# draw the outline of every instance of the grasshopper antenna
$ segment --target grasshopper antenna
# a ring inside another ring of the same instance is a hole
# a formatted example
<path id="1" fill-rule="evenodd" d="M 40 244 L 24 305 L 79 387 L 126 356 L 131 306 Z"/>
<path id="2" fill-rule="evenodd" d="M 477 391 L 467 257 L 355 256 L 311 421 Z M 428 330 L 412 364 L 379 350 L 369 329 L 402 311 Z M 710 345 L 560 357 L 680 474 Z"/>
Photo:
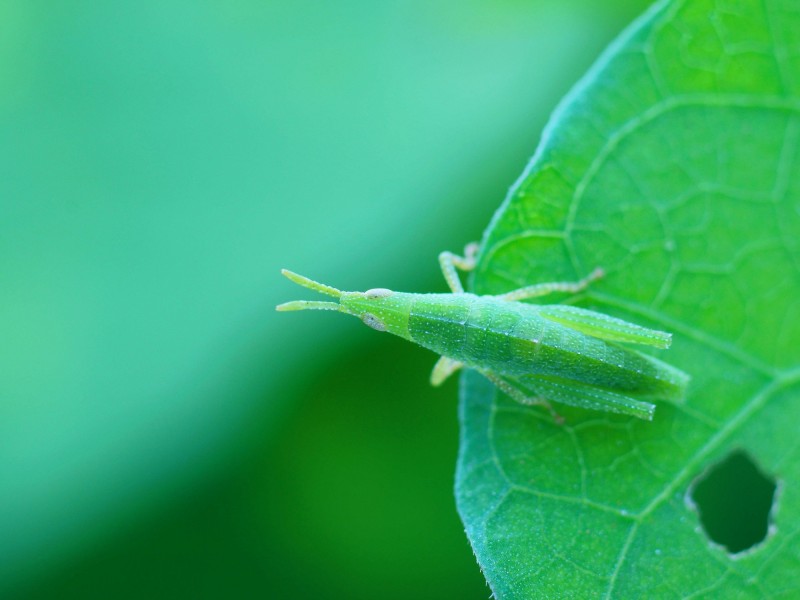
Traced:
<path id="1" fill-rule="evenodd" d="M 320 283 L 293 272 L 286 269 L 282 269 L 281 274 L 300 286 L 331 296 L 338 298 L 342 295 L 341 291 L 335 288 Z M 340 311 L 341 307 L 338 303 L 326 301 L 292 301 L 276 306 L 276 310 L 281 311 L 312 310 L 333 310 Z"/>

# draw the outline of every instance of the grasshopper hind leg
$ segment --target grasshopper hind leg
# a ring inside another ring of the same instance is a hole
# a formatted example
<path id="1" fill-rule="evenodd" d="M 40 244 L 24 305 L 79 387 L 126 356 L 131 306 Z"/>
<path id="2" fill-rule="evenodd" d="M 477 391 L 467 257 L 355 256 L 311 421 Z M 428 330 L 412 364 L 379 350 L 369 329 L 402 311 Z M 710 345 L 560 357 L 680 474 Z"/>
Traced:
<path id="1" fill-rule="evenodd" d="M 652 420 L 655 410 L 655 405 L 611 390 L 564 379 L 535 376 L 526 376 L 522 383 L 525 387 L 529 387 L 539 394 L 555 402 L 588 409 L 634 416 L 646 420 Z"/>
<path id="2" fill-rule="evenodd" d="M 503 378 L 493 373 L 480 371 L 499 389 L 518 402 L 528 405 L 542 405 L 548 410 L 557 422 L 562 423 L 563 419 L 550 407 L 550 402 L 594 410 L 634 416 L 646 420 L 652 420 L 656 405 L 609 390 L 564 379 L 535 376 L 526 376 L 519 378 Z"/>
<path id="3" fill-rule="evenodd" d="M 609 341 L 616 341 L 649 346 L 661 349 L 665 349 L 670 346 L 672 337 L 669 333 L 647 328 L 616 318 L 592 311 L 572 306 L 558 305 L 545 305 L 540 307 L 539 314 L 548 319 L 590 336 Z"/>
<path id="4" fill-rule="evenodd" d="M 563 424 L 564 420 L 552 407 L 550 403 L 546 398 L 528 393 L 516 387 L 504 379 L 489 371 L 478 371 L 483 375 L 497 387 L 501 391 L 518 402 L 527 406 L 535 405 L 544 407 L 550 414 L 555 422 L 559 424 Z"/>

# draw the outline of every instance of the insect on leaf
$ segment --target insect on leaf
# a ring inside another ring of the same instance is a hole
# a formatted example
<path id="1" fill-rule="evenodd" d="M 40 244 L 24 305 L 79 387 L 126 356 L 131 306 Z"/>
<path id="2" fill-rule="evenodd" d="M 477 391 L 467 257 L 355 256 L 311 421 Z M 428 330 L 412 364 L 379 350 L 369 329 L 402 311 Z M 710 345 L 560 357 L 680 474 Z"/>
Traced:
<path id="1" fill-rule="evenodd" d="M 343 292 L 287 270 L 281 271 L 284 276 L 303 287 L 334 297 L 339 301 L 292 301 L 276 306 L 278 311 L 332 310 L 358 317 L 371 328 L 392 333 L 442 355 L 431 373 L 431 383 L 436 386 L 462 367 L 476 370 L 504 392 L 522 404 L 545 406 L 559 423 L 563 419 L 550 407 L 550 402 L 629 415 L 651 420 L 656 406 L 647 400 L 684 401 L 689 376 L 663 362 L 633 350 L 610 344 L 608 340 L 633 343 L 662 348 L 668 347 L 672 337 L 668 334 L 576 307 L 525 304 L 520 301 L 559 292 L 579 293 L 603 275 L 598 268 L 580 281 L 533 284 L 498 296 L 478 296 L 464 291 L 456 270 L 457 266 L 468 271 L 474 268 L 477 245 L 469 244 L 463 258 L 443 251 L 439 258 L 443 273 L 454 293 L 448 294 L 425 294 L 396 292 L 381 287 L 363 292 Z"/>

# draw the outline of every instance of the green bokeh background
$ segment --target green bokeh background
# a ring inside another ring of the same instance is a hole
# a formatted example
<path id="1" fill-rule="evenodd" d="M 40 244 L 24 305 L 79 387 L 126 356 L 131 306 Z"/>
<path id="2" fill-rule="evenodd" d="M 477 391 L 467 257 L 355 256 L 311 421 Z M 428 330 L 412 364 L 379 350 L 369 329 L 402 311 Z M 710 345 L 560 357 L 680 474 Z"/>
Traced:
<path id="1" fill-rule="evenodd" d="M 304 294 L 277 274 L 284 266 L 347 290 L 381 286 L 414 291 L 444 291 L 435 256 L 477 238 L 533 151 L 550 110 L 611 39 L 647 5 L 640 1 L 408 1 L 44 2 L 14 0 L 0 4 L 0 333 L 0 596 L 27 598 L 102 597 L 485 598 L 489 595 L 456 515 L 452 490 L 457 441 L 455 383 L 433 391 L 426 381 L 435 356 L 330 313 L 276 314 L 273 305 Z"/>

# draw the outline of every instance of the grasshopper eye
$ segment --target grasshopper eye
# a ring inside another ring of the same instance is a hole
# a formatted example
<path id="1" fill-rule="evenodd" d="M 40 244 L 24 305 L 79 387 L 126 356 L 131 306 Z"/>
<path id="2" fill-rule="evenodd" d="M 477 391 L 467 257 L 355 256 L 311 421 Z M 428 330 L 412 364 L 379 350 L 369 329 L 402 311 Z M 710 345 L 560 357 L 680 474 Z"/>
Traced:
<path id="1" fill-rule="evenodd" d="M 384 298 L 389 296 L 393 294 L 393 291 L 385 288 L 374 288 L 364 292 L 365 296 L 369 299 L 373 299 Z"/>
<path id="2" fill-rule="evenodd" d="M 384 322 L 374 315 L 365 312 L 362 316 L 362 320 L 365 324 L 374 329 L 378 331 L 386 331 L 387 328 Z"/>

